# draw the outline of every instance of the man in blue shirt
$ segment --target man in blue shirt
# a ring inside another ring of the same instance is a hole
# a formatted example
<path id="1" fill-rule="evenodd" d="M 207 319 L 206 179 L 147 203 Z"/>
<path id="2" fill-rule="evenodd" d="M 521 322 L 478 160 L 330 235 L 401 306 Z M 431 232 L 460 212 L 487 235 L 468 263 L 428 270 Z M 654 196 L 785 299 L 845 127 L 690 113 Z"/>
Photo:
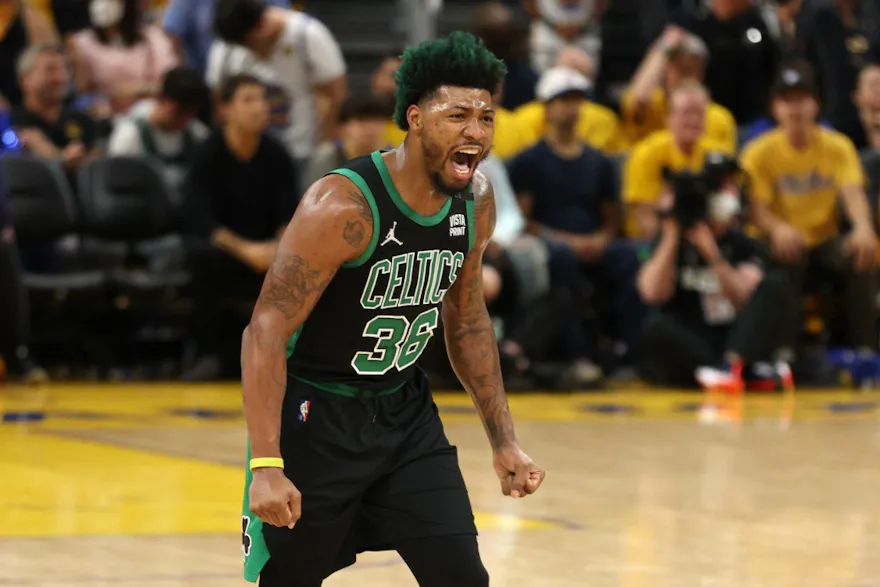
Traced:
<path id="1" fill-rule="evenodd" d="M 593 299 L 612 309 L 616 322 L 615 334 L 631 351 L 635 346 L 641 331 L 644 308 L 635 289 L 635 278 L 639 265 L 635 247 L 619 239 L 621 216 L 616 168 L 612 160 L 579 140 L 575 132 L 582 102 L 591 89 L 591 83 L 580 72 L 564 67 L 554 67 L 543 75 L 537 87 L 538 98 L 546 105 L 546 133 L 544 139 L 509 162 L 509 174 L 528 222 L 528 230 L 544 238 L 549 245 L 552 280 L 568 288 L 577 296 L 585 296 L 590 289 L 596 294 Z M 590 353 L 586 332 L 582 330 L 573 340 L 579 341 L 573 350 L 579 356 L 582 374 L 588 372 L 585 361 Z"/>
<path id="2" fill-rule="evenodd" d="M 213 28 L 216 0 L 170 0 L 165 13 L 163 25 L 165 32 L 169 34 L 174 41 L 176 46 L 181 49 L 190 65 L 203 73 L 206 69 L 210 48 L 215 36 Z M 261 0 L 264 4 L 290 8 L 291 4 L 290 0 Z"/>

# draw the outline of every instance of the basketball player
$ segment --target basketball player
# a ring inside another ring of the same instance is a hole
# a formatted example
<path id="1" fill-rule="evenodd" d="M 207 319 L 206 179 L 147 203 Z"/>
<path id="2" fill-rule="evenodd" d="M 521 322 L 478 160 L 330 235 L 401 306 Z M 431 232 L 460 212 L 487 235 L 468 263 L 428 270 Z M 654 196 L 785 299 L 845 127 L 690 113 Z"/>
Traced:
<path id="1" fill-rule="evenodd" d="M 399 70 L 395 121 L 408 135 L 398 149 L 359 158 L 315 182 L 305 194 L 282 239 L 242 341 L 243 397 L 250 442 L 250 462 L 242 522 L 246 578 L 267 587 L 318 587 L 328 575 L 355 562 L 356 554 L 366 550 L 397 550 L 422 587 L 485 587 L 490 583 L 478 551 L 473 514 L 454 448 L 447 440 L 423 372 L 415 365 L 442 318 L 450 362 L 476 405 L 494 453 L 494 466 L 504 494 L 518 499 L 536 491 L 546 475 L 518 446 L 503 386 L 494 331 L 483 300 L 481 270 L 483 250 L 494 231 L 495 209 L 491 185 L 476 169 L 493 144 L 492 92 L 505 75 L 505 65 L 470 34 L 455 33 L 406 50 Z"/>

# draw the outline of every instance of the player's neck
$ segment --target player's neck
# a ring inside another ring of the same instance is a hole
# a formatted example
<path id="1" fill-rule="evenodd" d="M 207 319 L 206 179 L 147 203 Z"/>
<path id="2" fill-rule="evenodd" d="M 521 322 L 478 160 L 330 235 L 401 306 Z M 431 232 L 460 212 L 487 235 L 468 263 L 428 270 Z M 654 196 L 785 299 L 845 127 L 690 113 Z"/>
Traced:
<path id="1" fill-rule="evenodd" d="M 244 161 L 248 161 L 253 158 L 260 144 L 261 136 L 253 133 L 244 132 L 227 124 L 223 131 L 226 144 L 230 152 L 238 159 Z"/>
<path id="2" fill-rule="evenodd" d="M 424 157 L 421 153 L 415 153 L 405 141 L 402 145 L 391 151 L 384 159 L 394 184 L 403 200 L 414 210 L 427 216 L 436 212 L 438 199 L 445 201 L 448 196 L 440 191 L 431 179 L 431 175 L 425 164 Z"/>

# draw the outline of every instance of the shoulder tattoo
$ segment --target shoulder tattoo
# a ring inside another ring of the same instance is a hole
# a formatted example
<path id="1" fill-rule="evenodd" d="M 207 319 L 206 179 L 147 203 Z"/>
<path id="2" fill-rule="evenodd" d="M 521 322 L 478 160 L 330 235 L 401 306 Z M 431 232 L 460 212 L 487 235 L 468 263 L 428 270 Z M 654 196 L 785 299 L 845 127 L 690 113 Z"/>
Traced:
<path id="1" fill-rule="evenodd" d="M 368 228 L 372 227 L 373 217 L 372 211 L 364 195 L 359 190 L 348 190 L 347 197 L 350 202 L 355 205 L 355 209 L 359 218 L 347 221 L 343 230 L 343 237 L 347 244 L 354 249 L 360 249 L 363 244 Z"/>

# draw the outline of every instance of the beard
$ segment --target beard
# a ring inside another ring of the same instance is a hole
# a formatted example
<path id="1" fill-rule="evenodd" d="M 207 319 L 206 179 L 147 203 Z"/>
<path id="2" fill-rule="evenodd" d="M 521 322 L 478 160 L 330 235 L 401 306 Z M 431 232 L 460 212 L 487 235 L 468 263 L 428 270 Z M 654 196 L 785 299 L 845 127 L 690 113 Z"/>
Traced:
<path id="1" fill-rule="evenodd" d="M 422 142 L 423 147 L 425 166 L 428 171 L 433 184 L 438 190 L 448 197 L 463 197 L 463 194 L 467 192 L 471 182 L 469 181 L 467 185 L 463 188 L 454 187 L 447 184 L 443 179 L 442 173 L 447 159 L 444 148 L 438 143 L 423 134 Z M 482 153 L 477 166 L 490 155 L 491 149 L 487 149 Z"/>
<path id="2" fill-rule="evenodd" d="M 559 118 L 553 122 L 557 132 L 560 134 L 569 135 L 574 134 L 578 121 L 578 117 Z"/>

